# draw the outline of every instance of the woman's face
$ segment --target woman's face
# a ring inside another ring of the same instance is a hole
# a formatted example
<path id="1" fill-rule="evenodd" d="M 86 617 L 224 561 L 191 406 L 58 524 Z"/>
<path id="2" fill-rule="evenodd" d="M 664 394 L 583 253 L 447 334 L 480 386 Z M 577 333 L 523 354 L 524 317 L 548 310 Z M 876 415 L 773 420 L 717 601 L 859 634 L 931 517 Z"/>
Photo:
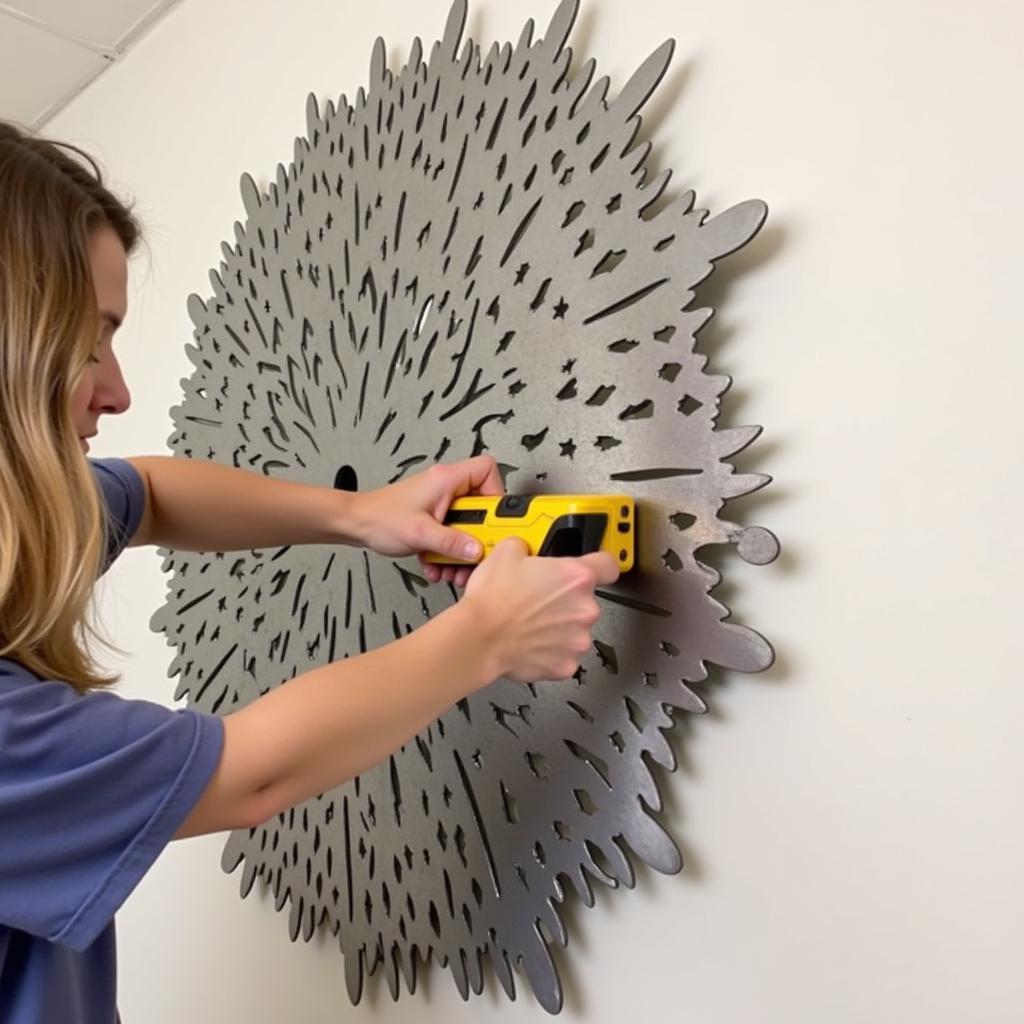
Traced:
<path id="1" fill-rule="evenodd" d="M 127 261 L 124 248 L 115 231 L 107 225 L 94 231 L 89 244 L 90 261 L 101 324 L 101 331 L 93 358 L 72 397 L 71 408 L 73 420 L 84 451 L 89 451 L 88 439 L 96 434 L 99 418 L 104 413 L 119 414 L 129 409 L 131 398 L 112 347 L 113 335 L 125 318 L 127 306 Z"/>

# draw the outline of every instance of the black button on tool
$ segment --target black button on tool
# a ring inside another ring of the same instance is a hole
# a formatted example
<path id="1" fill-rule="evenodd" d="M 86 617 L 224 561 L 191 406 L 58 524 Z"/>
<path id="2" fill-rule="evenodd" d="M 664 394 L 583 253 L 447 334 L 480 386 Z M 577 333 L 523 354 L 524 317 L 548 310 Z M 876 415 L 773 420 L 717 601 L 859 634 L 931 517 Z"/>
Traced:
<path id="1" fill-rule="evenodd" d="M 499 502 L 495 510 L 495 516 L 500 517 L 518 518 L 526 513 L 532 500 L 533 495 L 506 495 Z"/>

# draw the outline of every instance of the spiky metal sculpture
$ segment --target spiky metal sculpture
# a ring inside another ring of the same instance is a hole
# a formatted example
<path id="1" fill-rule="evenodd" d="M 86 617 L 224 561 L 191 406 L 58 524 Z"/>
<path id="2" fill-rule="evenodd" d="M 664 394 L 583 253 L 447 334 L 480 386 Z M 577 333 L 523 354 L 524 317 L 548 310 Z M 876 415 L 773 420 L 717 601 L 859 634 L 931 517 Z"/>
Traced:
<path id="1" fill-rule="evenodd" d="M 659 46 L 612 101 L 592 59 L 572 74 L 566 40 L 577 14 L 577 0 L 561 2 L 542 40 L 528 22 L 516 47 L 462 43 L 466 4 L 455 0 L 444 34 L 424 62 L 419 39 L 398 75 L 387 70 L 382 39 L 373 49 L 369 91 L 322 109 L 310 98 L 307 133 L 266 191 L 242 179 L 246 219 L 211 278 L 213 297 L 189 299 L 196 340 L 171 443 L 180 457 L 209 459 L 306 482 L 362 489 L 380 487 L 430 463 L 489 451 L 498 459 L 510 490 L 547 493 L 629 491 L 639 500 L 638 568 L 605 592 L 594 648 L 573 681 L 524 686 L 503 680 L 455 707 L 376 769 L 228 841 L 223 862 L 229 871 L 243 864 L 242 894 L 260 877 L 272 886 L 279 908 L 290 900 L 292 938 L 328 924 L 340 940 L 351 998 L 359 1000 L 366 974 L 382 969 L 396 998 L 401 977 L 412 992 L 419 958 L 449 965 L 462 996 L 481 991 L 485 952 L 510 998 L 521 966 L 543 1006 L 557 1012 L 563 995 L 546 941 L 567 942 L 559 910 L 562 874 L 590 904 L 592 881 L 634 883 L 628 849 L 662 872 L 680 868 L 678 849 L 655 819 L 661 803 L 649 763 L 675 767 L 665 735 L 675 710 L 705 710 L 689 685 L 705 679 L 707 662 L 750 672 L 765 668 L 771 648 L 710 596 L 720 576 L 694 558 L 702 546 L 735 542 L 750 561 L 767 562 L 777 552 L 772 534 L 719 519 L 724 502 L 764 485 L 767 477 L 736 473 L 726 460 L 756 438 L 759 427 L 716 429 L 718 402 L 730 379 L 707 373 L 694 338 L 712 310 L 693 307 L 694 288 L 721 258 L 751 239 L 766 215 L 764 203 L 747 201 L 710 220 L 689 192 L 655 210 L 670 175 L 645 178 L 649 144 L 636 144 L 640 110 L 668 68 L 672 42 Z M 308 547 L 225 555 L 166 553 L 171 595 L 153 622 L 177 649 L 170 671 L 194 707 L 224 714 L 313 666 L 389 643 L 457 600 L 452 588 L 426 586 L 415 565 L 344 548 Z"/>

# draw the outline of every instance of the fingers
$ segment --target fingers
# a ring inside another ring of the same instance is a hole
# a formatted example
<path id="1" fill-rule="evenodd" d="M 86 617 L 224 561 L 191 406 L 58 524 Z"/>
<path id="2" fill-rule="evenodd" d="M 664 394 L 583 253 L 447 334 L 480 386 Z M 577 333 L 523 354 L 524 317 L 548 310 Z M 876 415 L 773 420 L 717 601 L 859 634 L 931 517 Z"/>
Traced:
<path id="1" fill-rule="evenodd" d="M 467 584 L 474 567 L 458 567 L 453 574 L 453 584 L 458 588 L 464 588 Z"/>
<path id="2" fill-rule="evenodd" d="M 436 532 L 432 531 L 432 535 L 429 541 L 429 549 L 438 554 L 461 560 L 474 562 L 482 558 L 483 552 L 481 544 L 476 540 L 457 530 L 439 526 Z"/>
<path id="3" fill-rule="evenodd" d="M 450 464 L 438 464 L 436 468 L 447 474 L 446 489 L 449 499 L 470 494 L 476 494 L 488 496 L 501 496 L 505 492 L 501 475 L 496 462 L 490 455 L 481 455 Z"/>
<path id="4" fill-rule="evenodd" d="M 426 561 L 425 556 L 421 554 L 419 560 L 423 576 L 431 584 L 444 584 L 451 583 L 460 588 L 464 588 L 475 566 L 458 566 L 438 564 Z"/>
<path id="5" fill-rule="evenodd" d="M 600 551 L 579 557 L 579 561 L 584 564 L 594 572 L 596 585 L 607 585 L 615 582 L 620 577 L 620 570 L 617 562 L 612 555 L 605 551 Z"/>
<path id="6" fill-rule="evenodd" d="M 619 564 L 610 553 L 602 551 L 579 557 L 576 561 L 585 566 L 594 574 L 594 586 L 607 585 L 615 582 L 620 576 Z M 443 566 L 426 562 L 421 554 L 420 559 L 424 574 L 430 582 L 452 582 L 459 587 L 464 587 L 474 567 L 470 565 L 455 566 L 447 565 Z M 430 545 L 430 550 L 452 557 L 468 559 L 463 546 L 467 541 L 466 535 L 454 530 L 440 528 L 440 540 Z M 529 557 L 530 551 L 525 541 L 518 537 L 509 537 L 497 544 L 488 559 L 509 560 L 520 560 Z M 481 558 L 478 550 L 474 558 Z"/>
<path id="7" fill-rule="evenodd" d="M 464 462 L 469 482 L 469 490 L 474 493 L 491 496 L 499 496 L 505 493 L 503 482 L 497 463 L 490 455 L 479 455 Z"/>
<path id="8" fill-rule="evenodd" d="M 479 541 L 462 531 L 444 526 L 428 513 L 419 513 L 416 517 L 407 519 L 402 537 L 403 542 L 419 554 L 432 553 L 442 556 L 447 560 L 476 562 L 483 555 L 483 549 Z"/>

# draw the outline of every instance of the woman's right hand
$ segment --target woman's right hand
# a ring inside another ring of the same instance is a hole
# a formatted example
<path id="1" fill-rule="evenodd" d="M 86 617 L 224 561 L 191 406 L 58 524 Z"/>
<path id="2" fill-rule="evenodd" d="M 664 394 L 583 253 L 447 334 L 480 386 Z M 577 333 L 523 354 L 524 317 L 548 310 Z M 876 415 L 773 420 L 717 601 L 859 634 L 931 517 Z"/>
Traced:
<path id="1" fill-rule="evenodd" d="M 338 785 L 381 762 L 458 701 L 502 676 L 522 682 L 570 678 L 591 643 L 591 630 L 599 615 L 594 586 L 612 584 L 619 575 L 617 562 L 605 551 L 576 558 L 530 557 L 522 540 L 508 539 L 474 569 L 461 601 L 404 637 L 356 657 L 340 659 L 304 673 L 224 717 L 224 749 L 217 768 L 201 799 L 177 834 L 181 837 L 232 828 L 251 828 L 303 800 Z"/>
<path id="2" fill-rule="evenodd" d="M 575 673 L 582 657 L 592 646 L 592 629 L 601 612 L 594 595 L 595 586 L 611 584 L 620 576 L 617 561 L 605 551 L 574 558 L 529 556 L 527 547 L 521 539 L 511 538 L 501 542 L 470 576 L 462 602 L 473 608 L 473 622 L 489 639 L 489 649 L 495 657 L 496 675 L 522 682 L 567 679 Z"/>

